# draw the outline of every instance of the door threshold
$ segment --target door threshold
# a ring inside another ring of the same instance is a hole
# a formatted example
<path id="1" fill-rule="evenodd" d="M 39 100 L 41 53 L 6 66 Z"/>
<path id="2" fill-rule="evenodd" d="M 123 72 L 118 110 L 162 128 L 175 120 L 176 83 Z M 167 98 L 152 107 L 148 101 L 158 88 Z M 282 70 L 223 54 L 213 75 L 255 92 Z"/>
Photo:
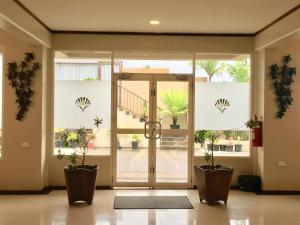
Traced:
<path id="1" fill-rule="evenodd" d="M 139 190 L 152 189 L 151 187 L 113 187 L 114 190 Z"/>

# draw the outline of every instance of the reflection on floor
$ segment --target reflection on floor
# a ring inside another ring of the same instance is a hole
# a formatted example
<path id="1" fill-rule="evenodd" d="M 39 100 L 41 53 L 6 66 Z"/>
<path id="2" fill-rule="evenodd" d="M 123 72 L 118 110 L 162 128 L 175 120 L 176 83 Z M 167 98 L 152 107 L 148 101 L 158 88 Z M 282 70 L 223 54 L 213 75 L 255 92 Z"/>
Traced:
<path id="1" fill-rule="evenodd" d="M 299 208 L 300 196 L 263 196 L 237 191 L 231 191 L 227 207 L 223 205 L 209 206 L 204 203 L 200 204 L 196 190 L 100 190 L 95 192 L 95 198 L 92 206 L 84 206 L 86 205 L 68 207 L 66 191 L 54 191 L 47 195 L 37 195 L 15 196 L 4 195 L 0 196 L 0 225 L 167 225 L 253 225 L 283 225 L 287 224 L 291 225 L 300 224 L 300 219 Z M 195 209 L 181 210 L 166 210 L 162 209 L 158 210 L 113 210 L 114 195 L 136 195 L 140 196 L 147 195 L 187 195 Z"/>

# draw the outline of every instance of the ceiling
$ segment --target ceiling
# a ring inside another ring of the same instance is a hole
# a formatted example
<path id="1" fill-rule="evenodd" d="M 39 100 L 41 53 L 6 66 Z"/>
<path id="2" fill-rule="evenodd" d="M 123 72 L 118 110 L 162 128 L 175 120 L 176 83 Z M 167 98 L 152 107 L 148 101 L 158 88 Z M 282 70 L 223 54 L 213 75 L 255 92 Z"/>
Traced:
<path id="1" fill-rule="evenodd" d="M 18 0 L 52 30 L 70 31 L 121 32 L 146 32 L 169 33 L 228 33 L 247 34 L 256 32 L 287 12 L 299 4 L 300 0 L 183 0 L 179 1 L 171 0 L 105 0 Z M 156 26 L 150 25 L 149 21 L 154 19 L 158 20 L 162 23 Z"/>

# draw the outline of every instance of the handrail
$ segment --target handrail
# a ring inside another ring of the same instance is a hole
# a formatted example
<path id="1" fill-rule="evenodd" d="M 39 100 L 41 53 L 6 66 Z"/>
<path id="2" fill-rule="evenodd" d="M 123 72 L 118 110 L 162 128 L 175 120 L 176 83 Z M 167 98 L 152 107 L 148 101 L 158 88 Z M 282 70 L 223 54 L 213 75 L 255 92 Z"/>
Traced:
<path id="1" fill-rule="evenodd" d="M 118 106 L 126 110 L 127 111 L 131 114 L 145 121 L 149 120 L 148 119 L 149 101 L 145 99 L 133 92 L 122 86 L 118 85 Z M 157 106 L 157 109 L 161 110 L 161 108 Z"/>

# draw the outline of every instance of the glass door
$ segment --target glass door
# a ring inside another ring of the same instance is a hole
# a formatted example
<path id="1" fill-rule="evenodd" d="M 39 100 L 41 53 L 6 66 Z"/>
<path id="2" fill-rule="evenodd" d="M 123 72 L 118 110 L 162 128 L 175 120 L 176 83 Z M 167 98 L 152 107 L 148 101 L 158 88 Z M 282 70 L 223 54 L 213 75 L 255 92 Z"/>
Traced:
<path id="1" fill-rule="evenodd" d="M 191 150 L 193 141 L 192 122 L 192 77 L 166 74 L 115 74 L 113 78 L 113 116 L 112 120 L 113 130 L 112 140 L 113 152 L 113 185 L 131 187 L 131 186 L 168 187 L 190 187 L 191 183 Z"/>
<path id="2" fill-rule="evenodd" d="M 154 88 L 156 91 L 156 95 L 154 101 L 155 108 L 154 119 L 159 125 L 160 130 L 156 129 L 157 138 L 154 143 L 155 167 L 155 176 L 154 178 L 156 187 L 189 187 L 191 184 L 191 153 L 193 140 L 192 123 L 192 77 L 190 76 L 171 75 L 165 76 L 154 76 Z"/>
<path id="3" fill-rule="evenodd" d="M 153 82 L 152 83 L 153 76 L 138 74 L 115 74 L 113 78 L 113 111 L 114 115 L 112 123 L 113 123 L 113 143 L 114 153 L 113 160 L 114 170 L 113 180 L 114 186 L 149 186 L 152 181 L 151 172 L 152 172 L 151 159 L 151 153 L 152 139 L 149 139 L 150 131 L 152 129 L 152 125 L 149 121 L 153 121 L 151 107 L 153 104 L 151 94 Z"/>

